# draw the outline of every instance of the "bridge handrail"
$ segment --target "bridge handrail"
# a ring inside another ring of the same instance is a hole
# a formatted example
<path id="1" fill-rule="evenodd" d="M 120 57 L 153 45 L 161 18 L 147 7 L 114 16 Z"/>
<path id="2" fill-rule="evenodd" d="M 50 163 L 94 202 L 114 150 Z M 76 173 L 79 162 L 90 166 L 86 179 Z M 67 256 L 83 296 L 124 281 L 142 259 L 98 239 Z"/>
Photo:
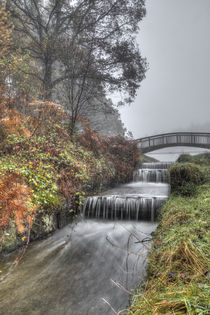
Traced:
<path id="1" fill-rule="evenodd" d="M 137 139 L 135 140 L 138 142 L 139 142 L 155 139 L 163 137 L 172 136 L 202 136 L 210 137 L 210 133 L 202 132 L 174 132 L 172 133 L 159 134 L 157 135 L 149 136 Z"/>

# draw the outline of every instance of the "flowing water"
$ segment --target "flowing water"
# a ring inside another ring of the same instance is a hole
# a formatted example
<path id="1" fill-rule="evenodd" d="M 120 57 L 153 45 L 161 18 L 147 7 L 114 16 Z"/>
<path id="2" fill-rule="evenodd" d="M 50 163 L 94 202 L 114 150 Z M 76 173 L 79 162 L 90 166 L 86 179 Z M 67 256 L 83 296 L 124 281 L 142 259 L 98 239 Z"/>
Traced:
<path id="1" fill-rule="evenodd" d="M 46 240 L 35 242 L 30 245 L 22 261 L 0 285 L 0 295 L 1 299 L 0 314 L 31 315 L 39 314 L 60 315 L 106 315 L 113 314 L 111 307 L 118 311 L 126 308 L 129 303 L 129 294 L 125 290 L 132 290 L 141 280 L 145 273 L 146 257 L 151 238 L 151 233 L 155 230 L 157 225 L 155 221 L 161 204 L 167 199 L 169 192 L 169 186 L 166 182 L 168 163 L 155 164 L 145 165 L 134 174 L 134 182 L 119 186 L 104 193 L 100 196 L 95 196 L 87 198 L 84 208 L 83 218 L 76 224 L 68 226 L 58 231 Z M 15 256 L 15 253 L 6 257 L 1 261 L 0 268 L 3 274 L 10 268 Z"/>

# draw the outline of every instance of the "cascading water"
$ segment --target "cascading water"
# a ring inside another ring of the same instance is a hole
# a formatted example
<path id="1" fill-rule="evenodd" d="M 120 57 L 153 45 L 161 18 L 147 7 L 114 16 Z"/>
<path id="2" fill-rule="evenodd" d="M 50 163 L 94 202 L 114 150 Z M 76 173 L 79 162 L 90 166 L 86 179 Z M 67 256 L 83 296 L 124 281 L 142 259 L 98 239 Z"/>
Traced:
<path id="1" fill-rule="evenodd" d="M 143 169 L 169 169 L 173 164 L 173 162 L 153 162 L 151 163 L 143 163 L 141 167 Z"/>
<path id="2" fill-rule="evenodd" d="M 139 187 L 139 194 L 134 194 L 126 193 L 126 191 L 123 191 L 122 195 L 118 194 L 118 195 L 113 194 L 113 195 L 98 196 L 88 197 L 85 203 L 83 213 L 84 211 L 84 217 L 90 218 L 118 220 L 146 220 L 153 221 L 157 218 L 158 210 L 164 202 L 168 197 L 168 193 L 164 196 L 153 195 L 149 194 L 150 195 L 141 194 L 141 190 Z M 151 183 L 168 183 L 168 169 L 172 163 L 143 163 L 141 168 L 133 173 L 134 182 Z M 124 188 L 127 185 L 123 185 Z"/>
<path id="3" fill-rule="evenodd" d="M 147 196 L 140 196 L 136 195 L 120 196 L 115 195 L 113 196 L 99 196 L 91 197 L 87 198 L 84 209 L 85 215 L 89 218 L 98 218 L 116 220 L 146 220 L 153 221 L 157 218 L 158 210 L 167 198 L 166 196 L 157 196 L 153 197 Z"/>
<path id="4" fill-rule="evenodd" d="M 134 181 L 152 182 L 157 183 L 168 183 L 168 170 L 166 169 L 140 169 L 135 172 L 133 177 Z"/>
<path id="5" fill-rule="evenodd" d="M 168 183 L 168 168 L 171 167 L 172 163 L 170 162 L 165 162 L 161 163 L 158 162 L 154 163 L 143 163 L 141 167 L 141 168 L 134 172 L 133 179 L 135 181 L 151 182 L 158 183 Z"/>
<path id="6" fill-rule="evenodd" d="M 85 219 L 74 225 L 70 225 L 57 232 L 45 240 L 35 242 L 29 246 L 22 261 L 10 276 L 0 285 L 1 307 L 1 314 L 8 315 L 12 314 L 19 315 L 25 314 L 50 315 L 112 315 L 113 311 L 108 303 L 118 312 L 129 305 L 129 295 L 114 284 L 114 281 L 130 291 L 144 278 L 146 267 L 146 260 L 149 243 L 144 244 L 144 240 L 151 240 L 151 233 L 158 227 L 155 222 L 161 204 L 167 199 L 169 192 L 169 185 L 165 183 L 151 183 L 149 177 L 147 182 L 140 177 L 131 183 L 115 187 L 101 195 L 87 198 L 84 208 Z M 142 164 L 141 170 L 159 171 L 166 172 L 169 163 Z M 1 274 L 5 274 L 14 263 L 14 256 L 4 257 L 0 264 Z"/>

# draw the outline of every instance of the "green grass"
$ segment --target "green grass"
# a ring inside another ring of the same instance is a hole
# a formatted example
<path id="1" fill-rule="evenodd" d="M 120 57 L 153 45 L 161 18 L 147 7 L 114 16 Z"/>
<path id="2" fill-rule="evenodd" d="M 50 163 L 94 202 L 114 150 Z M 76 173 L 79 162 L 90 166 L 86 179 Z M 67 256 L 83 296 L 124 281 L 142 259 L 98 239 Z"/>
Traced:
<path id="1" fill-rule="evenodd" d="M 152 247 L 149 254 L 148 274 L 143 287 L 137 289 L 131 306 L 128 314 L 142 315 L 145 314 L 191 314 L 210 314 L 209 301 L 209 270 L 210 266 L 209 247 L 209 236 L 210 190 L 210 181 L 206 180 L 204 184 L 199 186 L 196 193 L 193 197 L 183 197 L 172 194 L 168 201 L 164 205 L 161 210 L 160 223 L 154 235 Z M 206 172 L 210 167 L 202 163 L 201 169 Z M 198 157 L 193 158 L 198 161 Z"/>
<path id="2" fill-rule="evenodd" d="M 156 159 L 146 155 L 142 155 L 141 159 L 141 163 L 148 163 L 157 162 L 157 160 Z"/>
<path id="3" fill-rule="evenodd" d="M 208 153 L 203 153 L 201 154 L 200 154 L 192 156 L 188 154 L 183 154 L 178 158 L 178 162 L 192 162 L 199 165 L 204 166 L 210 166 L 210 154 Z"/>

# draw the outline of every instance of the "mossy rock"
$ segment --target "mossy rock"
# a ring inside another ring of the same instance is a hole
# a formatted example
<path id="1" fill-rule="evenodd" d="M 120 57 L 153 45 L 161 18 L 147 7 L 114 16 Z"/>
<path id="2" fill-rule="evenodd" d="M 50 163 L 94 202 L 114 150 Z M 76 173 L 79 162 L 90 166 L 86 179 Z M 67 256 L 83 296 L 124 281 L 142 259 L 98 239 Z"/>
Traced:
<path id="1" fill-rule="evenodd" d="M 196 193 L 197 189 L 197 187 L 203 183 L 204 181 L 204 175 L 201 169 L 197 166 L 191 163 L 179 163 L 181 164 L 176 164 L 170 168 L 169 173 L 169 179 L 171 187 L 171 191 L 176 194 L 179 194 L 185 196 L 191 196 Z"/>

